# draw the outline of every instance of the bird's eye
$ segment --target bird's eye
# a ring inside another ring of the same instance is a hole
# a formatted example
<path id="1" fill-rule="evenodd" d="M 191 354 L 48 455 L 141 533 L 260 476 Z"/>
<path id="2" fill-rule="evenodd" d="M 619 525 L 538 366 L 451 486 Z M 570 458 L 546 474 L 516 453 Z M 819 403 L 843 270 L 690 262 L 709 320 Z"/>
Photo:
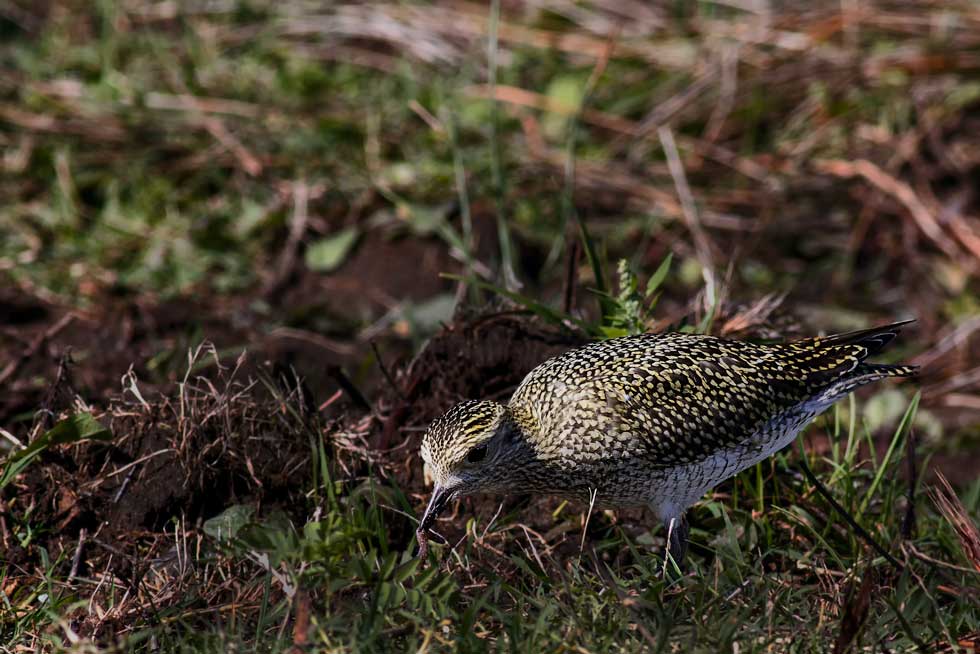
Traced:
<path id="1" fill-rule="evenodd" d="M 466 457 L 466 461 L 469 463 L 478 463 L 483 461 L 486 457 L 488 449 L 486 443 L 481 445 L 477 446 L 470 450 Z"/>

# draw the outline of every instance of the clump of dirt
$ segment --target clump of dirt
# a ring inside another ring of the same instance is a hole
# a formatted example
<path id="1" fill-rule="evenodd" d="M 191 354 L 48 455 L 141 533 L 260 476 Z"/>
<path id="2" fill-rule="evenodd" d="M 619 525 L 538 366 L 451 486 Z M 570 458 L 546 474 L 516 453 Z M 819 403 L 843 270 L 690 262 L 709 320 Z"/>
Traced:
<path id="1" fill-rule="evenodd" d="M 0 496 L 6 503 L 6 513 L 16 521 L 26 519 L 49 530 L 38 535 L 30 549 L 15 554 L 21 564 L 33 558 L 39 545 L 53 553 L 72 548 L 83 528 L 93 541 L 109 544 L 124 556 L 116 563 L 128 569 L 127 560 L 143 537 L 172 529 L 174 519 L 193 526 L 236 503 L 266 506 L 272 504 L 288 506 L 290 498 L 306 489 L 310 455 L 309 438 L 322 432 L 322 421 L 297 401 L 295 388 L 269 391 L 258 382 L 239 378 L 244 356 L 235 371 L 217 367 L 211 378 L 190 377 L 170 395 L 141 389 L 134 375 L 128 378 L 129 392 L 113 399 L 107 409 L 94 414 L 113 434 L 110 441 L 91 441 L 51 448 Z"/>
<path id="2" fill-rule="evenodd" d="M 455 322 L 430 339 L 415 358 L 395 367 L 385 391 L 362 407 L 348 397 L 336 397 L 334 387 L 301 383 L 283 366 L 269 366 L 242 355 L 233 367 L 223 365 L 214 347 L 199 347 L 186 365 L 191 370 L 175 384 L 143 384 L 134 370 L 142 370 L 146 360 L 132 362 L 133 369 L 125 375 L 108 365 L 93 373 L 90 365 L 62 364 L 66 372 L 77 371 L 88 389 L 95 373 L 110 374 L 115 388 L 126 389 L 92 399 L 91 408 L 79 403 L 87 394 L 72 385 L 72 374 L 52 374 L 52 353 L 64 350 L 63 338 L 74 339 L 68 328 L 42 340 L 29 359 L 18 364 L 21 371 L 47 372 L 58 382 L 23 394 L 38 407 L 42 395 L 50 399 L 47 425 L 37 421 L 31 432 L 35 437 L 60 417 L 87 409 L 113 434 L 110 441 L 90 441 L 51 448 L 0 494 L 0 511 L 16 524 L 25 520 L 46 527 L 25 550 L 8 543 L 7 560 L 29 568 L 37 565 L 41 546 L 54 557 L 61 552 L 66 575 L 82 530 L 100 547 L 90 547 L 80 566 L 104 565 L 109 554 L 115 554 L 114 570 L 124 577 L 139 578 L 149 552 L 167 546 L 164 536 L 177 520 L 192 527 L 236 504 L 283 508 L 289 513 L 309 506 L 300 495 L 309 488 L 310 439 L 343 439 L 339 434 L 360 430 L 371 448 L 362 461 L 353 456 L 352 478 L 364 474 L 367 457 L 384 462 L 384 471 L 408 492 L 425 492 L 416 455 L 421 430 L 435 417 L 463 398 L 507 398 L 527 372 L 544 360 L 584 341 L 582 336 L 542 325 L 522 313 L 488 314 Z M 32 314 L 29 320 L 57 321 L 64 314 L 47 307 Z M 412 526 L 405 520 L 405 540 L 409 540 Z M 389 465 L 394 452 L 401 458 L 399 465 Z"/>
<path id="3" fill-rule="evenodd" d="M 424 426 L 458 402 L 467 399 L 489 399 L 506 400 L 527 373 L 546 359 L 588 340 L 582 335 L 541 325 L 524 314 L 503 311 L 460 321 L 446 327 L 429 341 L 415 358 L 398 373 L 394 388 L 390 387 L 383 400 L 388 415 L 373 445 L 378 449 L 387 449 L 402 440 L 397 436 L 399 428 Z"/>

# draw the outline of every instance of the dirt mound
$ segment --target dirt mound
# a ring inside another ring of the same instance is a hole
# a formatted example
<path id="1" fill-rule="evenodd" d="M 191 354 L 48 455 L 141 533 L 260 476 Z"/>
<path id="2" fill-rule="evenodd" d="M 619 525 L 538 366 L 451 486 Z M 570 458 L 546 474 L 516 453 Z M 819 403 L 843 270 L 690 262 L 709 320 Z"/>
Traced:
<path id="1" fill-rule="evenodd" d="M 396 435 L 400 427 L 423 427 L 458 401 L 475 398 L 506 400 L 527 373 L 543 361 L 585 341 L 583 336 L 541 325 L 522 314 L 508 313 L 494 313 L 450 325 L 430 340 L 421 351 L 396 377 L 396 389 L 389 388 L 383 401 L 388 415 L 374 444 L 377 449 L 386 449 L 403 440 Z"/>
<path id="2" fill-rule="evenodd" d="M 257 382 L 240 380 L 236 372 L 219 368 L 213 379 L 189 378 L 173 396 L 140 391 L 134 376 L 129 380 L 135 390 L 113 400 L 108 409 L 95 415 L 112 434 L 111 441 L 88 441 L 49 449 L 3 492 L 6 513 L 13 521 L 52 526 L 52 530 L 36 534 L 27 548 L 7 552 L 15 564 L 35 563 L 41 546 L 54 557 L 60 552 L 71 552 L 84 529 L 90 541 L 100 544 L 87 560 L 101 562 L 107 553 L 115 553 L 123 577 L 141 556 L 147 540 L 174 529 L 176 521 L 193 527 L 233 504 L 251 504 L 261 509 L 272 504 L 289 506 L 290 497 L 304 490 L 309 473 L 310 437 L 322 431 L 318 417 L 304 413 L 303 405 L 283 390 L 269 391 Z M 70 556 L 61 565 L 70 565 Z"/>
<path id="3" fill-rule="evenodd" d="M 309 486 L 311 440 L 325 439 L 329 446 L 342 433 L 360 430 L 370 443 L 373 459 L 384 460 L 396 449 L 402 461 L 388 469 L 400 487 L 409 492 L 425 492 L 416 456 L 417 442 L 426 423 L 464 397 L 506 398 L 529 370 L 545 359 L 583 341 L 581 337 L 543 326 L 523 315 L 500 312 L 451 325 L 432 338 L 415 358 L 393 373 L 393 382 L 380 397 L 370 399 L 371 412 L 358 407 L 349 397 L 330 398 L 333 388 L 300 385 L 279 367 L 256 365 L 243 354 L 232 368 L 222 364 L 214 348 L 199 347 L 188 364 L 191 371 L 170 389 L 141 384 L 134 372 L 122 377 L 124 390 L 92 408 L 95 417 L 113 433 L 110 441 L 90 441 L 50 448 L 0 495 L 5 514 L 13 520 L 54 526 L 51 531 L 37 534 L 25 549 L 7 541 L 7 560 L 28 567 L 37 564 L 41 546 L 54 558 L 61 552 L 66 574 L 82 529 L 92 544 L 80 567 L 104 564 L 113 553 L 121 576 L 140 575 L 149 550 L 166 545 L 162 536 L 178 522 L 192 527 L 236 504 L 300 511 L 308 507 L 302 496 Z M 44 389 L 52 414 L 46 425 L 36 424 L 34 435 L 53 424 L 54 417 L 80 410 L 77 397 L 86 395 L 72 384 L 72 374 L 58 374 L 56 383 Z M 58 320 L 58 312 L 43 310 L 34 319 Z M 51 368 L 51 362 L 24 361 L 23 367 Z M 351 479 L 367 474 L 362 465 L 348 472 Z M 63 367 L 72 372 L 81 367 L 65 363 Z M 118 370 L 110 370 L 119 389 Z"/>

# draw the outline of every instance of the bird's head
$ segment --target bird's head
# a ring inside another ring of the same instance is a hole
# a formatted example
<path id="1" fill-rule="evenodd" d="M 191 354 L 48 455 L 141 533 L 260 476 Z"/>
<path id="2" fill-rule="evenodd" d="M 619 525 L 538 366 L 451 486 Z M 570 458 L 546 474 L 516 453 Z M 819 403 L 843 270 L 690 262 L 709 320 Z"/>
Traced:
<path id="1" fill-rule="evenodd" d="M 528 446 L 514 417 L 506 406 L 494 401 L 466 401 L 457 405 L 430 425 L 422 440 L 421 453 L 426 470 L 435 483 L 433 493 L 419 527 L 419 531 L 425 531 L 453 497 L 480 492 L 500 492 L 513 489 L 526 461 Z"/>

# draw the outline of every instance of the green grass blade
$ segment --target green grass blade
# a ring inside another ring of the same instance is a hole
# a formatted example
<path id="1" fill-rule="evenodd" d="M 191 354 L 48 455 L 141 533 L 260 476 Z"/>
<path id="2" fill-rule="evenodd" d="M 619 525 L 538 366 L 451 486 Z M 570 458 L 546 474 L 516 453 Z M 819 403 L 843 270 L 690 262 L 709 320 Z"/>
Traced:
<path id="1" fill-rule="evenodd" d="M 672 261 L 673 254 L 669 253 L 663 260 L 658 268 L 648 281 L 645 292 L 645 296 L 649 298 L 653 293 L 657 291 L 666 279 L 669 272 Z"/>
<path id="2" fill-rule="evenodd" d="M 110 440 L 112 436 L 111 432 L 102 425 L 89 413 L 77 413 L 64 419 L 42 435 L 25 448 L 9 455 L 5 458 L 3 471 L 0 475 L 0 488 L 1 490 L 42 453 L 49 448 L 57 445 L 75 443 L 85 440 Z"/>
<path id="3" fill-rule="evenodd" d="M 875 496 L 876 491 L 881 483 L 885 473 L 888 468 L 894 453 L 899 443 L 903 441 L 914 419 L 922 392 L 917 392 L 911 401 L 891 441 L 883 459 L 877 467 L 876 473 L 873 482 L 866 493 L 855 518 L 858 522 L 867 508 L 871 498 Z"/>
<path id="4" fill-rule="evenodd" d="M 489 143 L 492 192 L 496 211 L 496 223 L 498 242 L 501 258 L 500 267 L 504 284 L 508 290 L 516 291 L 522 287 L 516 273 L 514 247 L 507 221 L 507 214 L 504 200 L 506 196 L 505 181 L 502 168 L 499 132 L 499 108 L 495 93 L 497 81 L 498 57 L 498 39 L 500 16 L 500 0 L 492 0 L 490 11 L 488 47 L 488 86 L 490 90 L 491 105 L 489 125 L 490 132 Z"/>

